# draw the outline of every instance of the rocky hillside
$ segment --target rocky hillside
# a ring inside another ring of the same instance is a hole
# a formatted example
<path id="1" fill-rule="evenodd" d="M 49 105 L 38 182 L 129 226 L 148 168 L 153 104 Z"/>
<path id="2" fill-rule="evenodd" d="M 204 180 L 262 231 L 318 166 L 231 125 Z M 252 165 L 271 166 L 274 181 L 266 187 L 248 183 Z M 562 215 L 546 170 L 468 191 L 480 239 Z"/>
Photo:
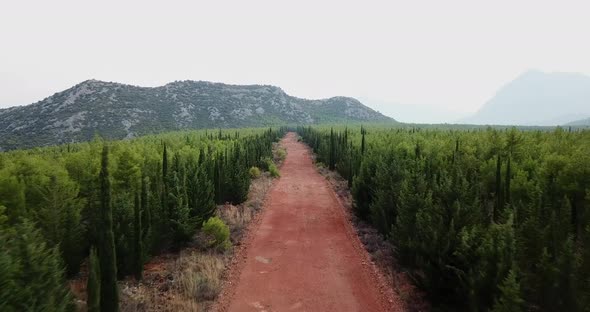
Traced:
<path id="1" fill-rule="evenodd" d="M 337 97 L 320 100 L 307 100 L 290 96 L 278 87 L 257 85 L 242 86 L 198 81 L 177 81 L 160 87 L 148 88 L 94 80 L 88 80 L 34 104 L 0 110 L 0 150 L 5 150 L 88 140 L 97 134 L 109 139 L 131 138 L 139 135 L 179 129 L 200 128 L 250 127 L 285 124 L 303 124 L 351 121 L 394 121 L 389 118 L 365 106 L 353 98 Z"/>

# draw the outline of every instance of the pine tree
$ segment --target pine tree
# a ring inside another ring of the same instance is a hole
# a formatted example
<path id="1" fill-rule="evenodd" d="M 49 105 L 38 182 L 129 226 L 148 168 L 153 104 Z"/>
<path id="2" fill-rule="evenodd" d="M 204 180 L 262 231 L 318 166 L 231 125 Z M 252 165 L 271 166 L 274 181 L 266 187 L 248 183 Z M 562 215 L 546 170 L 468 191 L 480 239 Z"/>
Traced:
<path id="1" fill-rule="evenodd" d="M 9 228 L 5 223 L 9 218 L 5 215 L 3 207 L 0 205 L 0 311 L 53 311 L 57 312 L 74 311 L 72 298 L 64 276 L 63 266 L 59 252 L 56 248 L 50 248 L 46 245 L 45 240 L 39 230 L 35 229 L 33 224 L 26 220 Z"/>
<path id="2" fill-rule="evenodd" d="M 504 196 L 506 204 L 510 205 L 511 203 L 511 192 L 510 188 L 511 178 L 511 158 L 512 157 L 508 156 L 506 166 L 505 186 Z"/>
<path id="3" fill-rule="evenodd" d="M 492 312 L 515 312 L 524 311 L 523 304 L 524 306 L 524 301 L 521 294 L 520 288 L 520 284 L 517 280 L 516 274 L 514 270 L 510 270 L 509 274 L 499 286 L 500 294 L 493 307 Z"/>
<path id="4" fill-rule="evenodd" d="M 165 143 L 163 148 L 162 163 L 162 174 L 163 180 L 166 180 L 168 171 L 168 164 L 167 147 Z"/>
<path id="5" fill-rule="evenodd" d="M 51 175 L 49 184 L 41 190 L 43 201 L 43 205 L 35 211 L 37 221 L 42 231 L 50 246 L 58 246 L 62 253 L 68 275 L 72 275 L 78 272 L 80 263 L 83 257 L 83 253 L 81 247 L 80 235 L 82 231 L 80 224 L 80 211 L 82 207 L 82 202 L 77 198 L 79 190 L 74 183 L 65 177 L 58 179 L 55 175 Z"/>
<path id="6" fill-rule="evenodd" d="M 329 148 L 329 170 L 335 170 L 335 159 L 336 155 L 335 148 L 335 138 L 333 129 L 332 127 L 330 131 Z"/>
<path id="7" fill-rule="evenodd" d="M 143 177 L 141 183 L 141 187 L 140 210 L 142 214 L 142 235 L 141 233 L 142 241 L 142 245 L 147 247 L 149 251 L 152 246 L 152 238 L 151 234 L 152 228 L 152 216 L 150 207 L 148 202 L 149 198 L 148 189 L 148 177 Z M 146 255 L 142 255 L 143 258 Z"/>
<path id="8" fill-rule="evenodd" d="M 87 293 L 87 312 L 100 312 L 100 273 L 99 260 L 97 255 L 96 248 L 91 248 L 91 249 L 88 261 L 88 270 Z"/>
<path id="9" fill-rule="evenodd" d="M 218 204 L 223 204 L 222 191 L 221 185 L 222 185 L 221 165 L 223 156 L 223 154 L 219 153 L 218 153 L 216 158 L 213 160 L 213 164 L 210 166 L 212 170 L 213 180 L 214 185 L 215 201 Z"/>
<path id="10" fill-rule="evenodd" d="M 134 273 L 135 277 L 138 281 L 142 279 L 143 269 L 143 253 L 142 230 L 140 198 L 136 192 L 135 196 L 134 213 Z"/>
<path id="11" fill-rule="evenodd" d="M 495 193 L 495 206 L 492 213 L 492 222 L 496 222 L 499 215 L 500 215 L 503 202 L 502 199 L 501 176 L 501 158 L 500 154 L 497 155 L 496 168 Z"/>
<path id="12" fill-rule="evenodd" d="M 361 137 L 362 135 L 361 144 L 361 155 L 365 155 L 366 145 L 365 137 L 366 131 L 362 126 L 361 128 Z"/>
<path id="13" fill-rule="evenodd" d="M 102 153 L 101 169 L 99 178 L 100 182 L 100 218 L 101 216 L 98 250 L 100 262 L 101 285 L 100 298 L 100 307 L 103 312 L 119 312 L 119 298 L 117 280 L 116 254 L 113 229 L 111 193 L 111 186 L 109 170 L 108 166 L 109 150 L 107 145 L 104 145 Z"/>
<path id="14" fill-rule="evenodd" d="M 165 143 L 164 145 L 162 157 L 162 179 L 161 202 L 161 208 L 165 215 L 167 220 L 170 215 L 168 199 L 169 191 L 169 187 L 168 166 L 168 162 L 167 147 Z"/>
<path id="15" fill-rule="evenodd" d="M 182 184 L 177 172 L 172 172 L 171 185 L 169 196 L 169 207 L 170 215 L 169 219 L 170 225 L 170 234 L 174 244 L 178 246 L 190 239 L 192 229 L 189 223 L 189 209 L 188 204 L 185 198 L 184 186 Z"/>
<path id="16" fill-rule="evenodd" d="M 190 199 L 191 201 L 191 212 L 190 216 L 195 219 L 196 226 L 200 226 L 205 221 L 214 215 L 216 207 L 215 202 L 215 194 L 212 180 L 207 176 L 207 172 L 205 166 L 199 166 L 195 171 L 191 179 L 191 191 L 192 195 Z"/>
<path id="17" fill-rule="evenodd" d="M 350 156 L 349 154 L 349 162 L 348 166 L 349 176 L 347 179 L 349 189 L 350 188 L 352 187 L 352 183 L 356 173 L 354 170 L 355 168 L 355 164 L 354 160 L 355 160 L 353 152 L 352 143 L 351 141 L 349 149 Z"/>
<path id="18" fill-rule="evenodd" d="M 360 167 L 359 174 L 355 176 L 353 181 L 352 194 L 356 204 L 355 207 L 355 212 L 360 219 L 369 220 L 370 216 L 370 206 L 374 199 L 374 193 L 376 188 L 374 178 L 377 170 L 375 162 L 367 160 L 362 162 Z"/>

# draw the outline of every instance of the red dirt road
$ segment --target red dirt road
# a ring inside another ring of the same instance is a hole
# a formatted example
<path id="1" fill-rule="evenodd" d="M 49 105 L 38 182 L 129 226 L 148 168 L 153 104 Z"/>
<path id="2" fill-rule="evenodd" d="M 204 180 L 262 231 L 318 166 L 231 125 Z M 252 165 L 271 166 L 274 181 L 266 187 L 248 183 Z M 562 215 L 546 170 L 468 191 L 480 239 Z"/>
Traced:
<path id="1" fill-rule="evenodd" d="M 223 300 L 221 310 L 234 311 L 379 311 L 402 310 L 395 299 L 391 299 L 391 289 L 385 291 L 373 269 L 367 255 L 354 233 L 344 210 L 327 181 L 316 170 L 307 147 L 297 141 L 295 133 L 289 133 L 281 142 L 287 150 L 287 157 L 281 169 L 281 177 L 270 191 L 260 221 L 246 243 L 245 256 L 238 277 L 229 283 L 228 297 Z"/>

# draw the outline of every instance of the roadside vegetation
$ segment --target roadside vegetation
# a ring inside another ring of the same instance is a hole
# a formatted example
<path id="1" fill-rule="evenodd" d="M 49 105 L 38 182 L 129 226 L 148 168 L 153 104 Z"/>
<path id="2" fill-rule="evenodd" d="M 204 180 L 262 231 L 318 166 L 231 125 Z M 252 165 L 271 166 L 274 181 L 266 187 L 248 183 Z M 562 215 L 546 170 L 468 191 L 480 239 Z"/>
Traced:
<path id="1" fill-rule="evenodd" d="M 387 127 L 352 128 L 300 127 L 296 130 L 317 155 L 317 161 L 344 177 L 351 188 L 354 203 L 353 210 L 357 217 L 372 225 L 394 246 L 396 261 L 426 295 L 434 310 L 483 311 L 586 311 L 590 305 L 590 174 L 590 130 L 570 131 L 559 128 L 548 131 L 523 131 L 516 129 L 437 130 L 433 129 L 394 129 Z"/>
<path id="2" fill-rule="evenodd" d="M 221 131 L 188 131 L 149 136 L 127 141 L 104 141 L 99 139 L 86 143 L 0 153 L 0 236 L 4 242 L 0 256 L 0 275 L 3 285 L 0 291 L 0 311 L 70 311 L 76 309 L 76 301 L 65 285 L 68 278 L 90 277 L 87 284 L 88 295 L 77 296 L 79 300 L 87 300 L 89 311 L 120 311 L 118 281 L 130 276 L 139 281 L 145 276 L 144 266 L 153 256 L 189 248 L 197 234 L 204 233 L 208 240 L 207 248 L 222 252 L 230 247 L 230 230 L 224 221 L 216 216 L 218 205 L 240 204 L 248 199 L 251 177 L 250 168 L 268 166 L 267 159 L 273 158 L 273 145 L 284 133 L 284 129 L 244 129 Z M 208 283 L 220 273 L 218 260 L 211 260 L 205 255 L 188 253 L 185 257 L 208 260 L 209 264 L 199 263 L 197 273 L 185 272 L 178 277 L 181 281 L 191 274 L 199 278 L 185 283 L 187 291 L 203 291 L 202 298 L 209 298 L 217 286 Z"/>

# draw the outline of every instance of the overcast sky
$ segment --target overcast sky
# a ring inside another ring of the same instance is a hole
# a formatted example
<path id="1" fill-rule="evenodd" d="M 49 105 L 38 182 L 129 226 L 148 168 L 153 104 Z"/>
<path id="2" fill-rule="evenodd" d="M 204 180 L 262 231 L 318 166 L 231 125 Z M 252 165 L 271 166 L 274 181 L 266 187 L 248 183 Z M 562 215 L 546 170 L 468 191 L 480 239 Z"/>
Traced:
<path id="1" fill-rule="evenodd" d="M 528 69 L 590 73 L 590 1 L 495 0 L 491 1 L 342 1 L 299 0 L 295 1 L 98 1 L 18 1 L 0 0 L 0 107 L 29 104 L 89 78 L 148 86 L 158 86 L 174 80 L 205 80 L 239 84 L 270 84 L 279 86 L 292 95 L 308 98 L 321 98 L 339 95 L 354 96 L 392 117 L 405 114 L 404 121 L 444 121 L 476 111 L 500 87 Z"/>

